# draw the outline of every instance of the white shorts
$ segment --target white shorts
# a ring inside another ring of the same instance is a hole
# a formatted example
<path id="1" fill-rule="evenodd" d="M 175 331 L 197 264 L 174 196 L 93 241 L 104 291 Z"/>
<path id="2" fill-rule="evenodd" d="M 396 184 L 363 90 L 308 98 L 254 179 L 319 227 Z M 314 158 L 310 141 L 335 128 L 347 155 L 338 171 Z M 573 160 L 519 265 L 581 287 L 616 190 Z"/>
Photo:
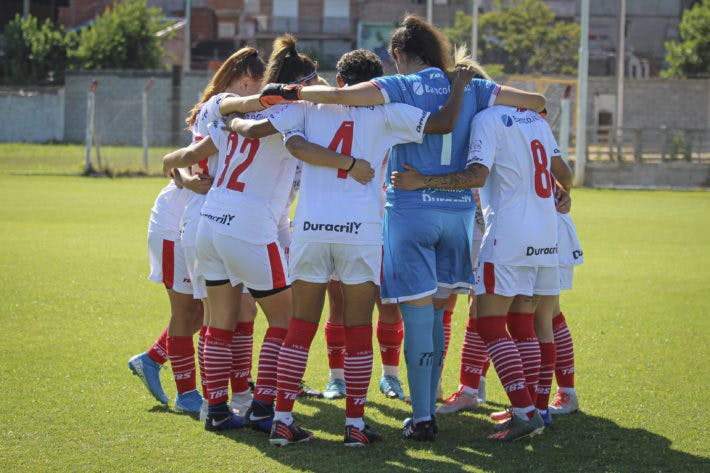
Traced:
<path id="1" fill-rule="evenodd" d="M 275 241 L 267 244 L 255 244 L 213 231 L 212 226 L 204 217 L 199 223 L 196 242 L 197 256 L 197 275 L 209 281 L 229 280 L 233 286 L 243 283 L 250 289 L 264 291 L 282 288 L 290 284 L 287 275 L 287 264 L 285 254 L 279 243 Z"/>
<path id="2" fill-rule="evenodd" d="M 559 266 L 560 290 L 571 290 L 573 286 L 574 265 L 566 265 L 562 266 Z"/>
<path id="3" fill-rule="evenodd" d="M 163 236 L 156 232 L 148 232 L 148 252 L 151 272 L 149 278 L 151 281 L 164 284 L 167 288 L 183 294 L 193 294 L 193 289 L 190 275 L 187 269 L 186 261 L 184 255 L 181 245 L 173 240 L 164 239 Z"/>
<path id="4" fill-rule="evenodd" d="M 559 295 L 560 287 L 559 267 L 514 266 L 496 265 L 484 261 L 479 268 L 479 277 L 475 287 L 476 294 L 495 294 L 510 297 L 521 295 L 531 296 L 536 295 Z"/>
<path id="5" fill-rule="evenodd" d="M 380 282 L 382 255 L 382 248 L 381 244 L 369 245 L 356 245 L 337 243 L 311 242 L 291 242 L 290 255 L 289 275 L 292 280 L 301 280 L 316 283 L 327 283 L 333 276 L 344 284 L 353 285 L 370 281 L 379 286 Z"/>
<path id="6" fill-rule="evenodd" d="M 182 247 L 183 249 L 188 273 L 192 282 L 193 290 L 193 299 L 203 299 L 207 298 L 206 286 L 204 278 L 198 275 L 197 274 L 197 252 L 195 246 Z"/>

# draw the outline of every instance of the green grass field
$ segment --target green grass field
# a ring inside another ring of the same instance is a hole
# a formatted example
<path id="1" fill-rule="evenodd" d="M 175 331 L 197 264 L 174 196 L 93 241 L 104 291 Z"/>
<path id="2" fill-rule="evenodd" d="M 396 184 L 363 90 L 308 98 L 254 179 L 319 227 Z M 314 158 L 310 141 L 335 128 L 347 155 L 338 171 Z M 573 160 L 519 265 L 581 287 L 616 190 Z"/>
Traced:
<path id="1" fill-rule="evenodd" d="M 506 445 L 492 444 L 484 438 L 493 428 L 486 415 L 505 406 L 506 398 L 492 370 L 488 381 L 490 402 L 478 412 L 439 418 L 441 431 L 435 443 L 419 444 L 401 440 L 400 424 L 410 411 L 405 403 L 385 399 L 378 391 L 379 357 L 376 353 L 367 411 L 368 422 L 385 436 L 385 441 L 362 450 L 342 447 L 344 401 L 307 400 L 296 403 L 296 416 L 301 424 L 316 431 L 314 442 L 289 448 L 270 447 L 264 435 L 249 430 L 220 435 L 206 432 L 195 419 L 157 404 L 127 368 L 127 358 L 148 348 L 166 324 L 170 309 L 163 289 L 147 280 L 146 228 L 151 205 L 166 179 L 117 179 L 76 177 L 83 161 L 82 147 L 69 145 L 43 146 L 1 144 L 0 151 L 1 202 L 0 259 L 1 302 L 0 471 L 199 471 L 426 472 L 440 471 L 641 472 L 710 472 L 709 385 L 710 311 L 706 292 L 710 274 L 710 192 L 622 191 L 578 189 L 573 192 L 573 212 L 587 261 L 576 273 L 574 292 L 564 294 L 561 301 L 576 342 L 577 382 L 582 412 L 561 418 L 541 437 Z M 444 390 L 449 394 L 458 384 L 458 360 L 466 318 L 466 301 L 460 300 L 454 315 L 451 346 L 444 372 Z M 328 376 L 323 336 L 318 332 L 306 374 L 307 383 L 322 388 Z M 163 370 L 163 384 L 172 399 L 176 393 L 169 370 Z M 265 331 L 264 317 L 258 316 L 255 340 Z"/>

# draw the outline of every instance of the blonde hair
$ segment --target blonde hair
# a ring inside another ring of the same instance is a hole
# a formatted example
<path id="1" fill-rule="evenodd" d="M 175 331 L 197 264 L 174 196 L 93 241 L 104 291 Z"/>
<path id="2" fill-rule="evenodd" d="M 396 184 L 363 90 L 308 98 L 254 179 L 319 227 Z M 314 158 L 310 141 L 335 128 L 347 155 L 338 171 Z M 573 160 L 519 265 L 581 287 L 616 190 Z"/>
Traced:
<path id="1" fill-rule="evenodd" d="M 200 105 L 207 101 L 216 94 L 224 92 L 229 85 L 234 79 L 245 75 L 253 79 L 259 79 L 263 76 L 265 68 L 264 63 L 256 49 L 252 47 L 245 47 L 232 54 L 220 67 L 204 90 L 201 98 L 193 107 L 185 121 L 189 129 L 194 124 L 199 110 Z"/>
<path id="2" fill-rule="evenodd" d="M 315 61 L 303 53 L 299 53 L 296 47 L 296 38 L 290 34 L 286 34 L 275 39 L 273 45 L 271 55 L 268 62 L 264 76 L 263 83 L 291 83 L 316 71 L 317 65 Z"/>
<path id="3" fill-rule="evenodd" d="M 492 77 L 488 74 L 480 63 L 468 55 L 467 47 L 464 45 L 455 47 L 454 52 L 454 62 L 456 67 L 460 66 L 473 68 L 475 72 L 475 78 L 481 78 L 492 81 Z"/>

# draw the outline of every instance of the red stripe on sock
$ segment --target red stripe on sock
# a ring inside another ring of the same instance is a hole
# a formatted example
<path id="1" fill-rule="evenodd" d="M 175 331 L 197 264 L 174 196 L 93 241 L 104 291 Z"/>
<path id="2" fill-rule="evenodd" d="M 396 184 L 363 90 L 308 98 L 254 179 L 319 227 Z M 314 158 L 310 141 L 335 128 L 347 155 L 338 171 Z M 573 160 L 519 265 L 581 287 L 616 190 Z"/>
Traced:
<path id="1" fill-rule="evenodd" d="M 346 354 L 344 367 L 345 371 L 346 391 L 346 418 L 363 418 L 368 387 L 370 383 L 372 372 L 373 351 L 372 344 L 372 324 L 350 327 L 345 327 L 346 349 Z"/>
<path id="2" fill-rule="evenodd" d="M 539 342 L 537 338 L 534 326 L 534 313 L 519 313 L 509 312 L 507 315 L 507 324 L 510 334 L 516 345 L 522 361 L 526 384 L 532 399 L 536 398 L 536 388 L 539 378 L 541 358 Z"/>
<path id="3" fill-rule="evenodd" d="M 161 365 L 165 363 L 168 359 L 167 343 L 168 331 L 167 325 L 164 330 L 159 337 L 154 343 L 146 352 L 147 354 L 152 360 Z"/>
<path id="4" fill-rule="evenodd" d="M 196 389 L 196 381 L 195 376 L 196 372 L 194 355 L 195 355 L 194 345 L 192 336 L 168 336 L 168 352 L 172 370 L 178 393 L 182 394 Z"/>
<path id="5" fill-rule="evenodd" d="M 450 340 L 451 330 L 451 323 L 453 311 L 445 310 L 443 314 L 443 324 L 445 340 L 444 351 L 444 358 L 442 361 L 442 370 L 443 368 L 443 361 L 445 361 L 448 351 L 449 344 Z"/>
<path id="6" fill-rule="evenodd" d="M 559 387 L 574 388 L 574 376 L 575 372 L 573 340 L 564 316 L 562 312 L 553 318 L 553 328 L 554 338 L 557 349 L 555 372 L 555 376 Z"/>
<path id="7" fill-rule="evenodd" d="M 277 366 L 282 345 L 288 331 L 287 329 L 274 327 L 269 327 L 265 334 L 260 351 L 258 365 L 257 380 L 255 386 L 253 399 L 268 404 L 272 403 L 276 396 L 277 382 Z"/>
<path id="8" fill-rule="evenodd" d="M 253 335 L 254 321 L 250 322 L 244 322 L 238 323 L 233 333 L 232 342 L 232 366 L 230 374 L 230 379 L 231 389 L 233 393 L 241 393 L 249 389 L 248 380 L 251 370 L 253 351 Z"/>
<path id="9" fill-rule="evenodd" d="M 382 364 L 386 366 L 399 366 L 400 353 L 404 334 L 403 322 L 401 320 L 394 324 L 390 324 L 378 321 L 376 333 L 381 354 Z"/>
<path id="10" fill-rule="evenodd" d="M 216 405 L 227 402 L 228 398 L 228 388 L 229 376 L 232 361 L 231 346 L 232 331 L 212 327 L 208 327 L 205 337 L 204 360 L 207 379 L 207 399 L 210 406 Z"/>
<path id="11" fill-rule="evenodd" d="M 541 361 L 540 375 L 536 391 L 535 406 L 541 410 L 546 410 L 548 406 L 553 375 L 554 373 L 556 348 L 555 350 L 555 343 L 540 343 Z"/>
<path id="12" fill-rule="evenodd" d="M 328 321 L 325 326 L 324 330 L 327 347 L 329 366 L 330 369 L 344 369 L 345 347 L 346 336 L 345 335 L 345 328 L 343 324 L 337 324 Z"/>
<path id="13" fill-rule="evenodd" d="M 477 390 L 482 375 L 484 364 L 489 360 L 487 349 L 485 344 L 477 332 L 477 325 L 476 320 L 469 317 L 462 347 L 460 374 L 460 384 Z"/>
<path id="14" fill-rule="evenodd" d="M 276 410 L 280 412 L 291 412 L 298 392 L 298 387 L 305 371 L 310 347 L 313 339 L 318 328 L 318 324 L 298 319 L 292 318 L 288 331 L 283 341 L 277 367 L 277 381 L 278 393 L 276 397 Z"/>
<path id="15" fill-rule="evenodd" d="M 205 337 L 207 330 L 207 326 L 203 325 L 199 332 L 197 353 L 198 363 L 201 381 L 202 394 L 204 399 L 207 399 L 207 377 L 206 372 L 204 366 L 204 349 Z"/>

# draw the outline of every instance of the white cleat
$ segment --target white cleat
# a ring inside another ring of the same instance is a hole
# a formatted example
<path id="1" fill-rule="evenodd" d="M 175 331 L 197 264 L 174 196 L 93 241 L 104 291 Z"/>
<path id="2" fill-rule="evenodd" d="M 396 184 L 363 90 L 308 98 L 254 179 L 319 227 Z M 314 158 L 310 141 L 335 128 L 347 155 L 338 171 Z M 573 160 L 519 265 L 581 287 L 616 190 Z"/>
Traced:
<path id="1" fill-rule="evenodd" d="M 579 404 L 577 396 L 575 392 L 570 393 L 566 392 L 557 391 L 553 399 L 548 408 L 550 413 L 554 415 L 569 414 L 576 412 L 579 408 Z"/>
<path id="2" fill-rule="evenodd" d="M 452 414 L 463 410 L 474 411 L 479 407 L 479 400 L 477 396 L 465 393 L 462 385 L 459 389 L 446 399 L 443 404 L 436 409 L 436 414 Z"/>

